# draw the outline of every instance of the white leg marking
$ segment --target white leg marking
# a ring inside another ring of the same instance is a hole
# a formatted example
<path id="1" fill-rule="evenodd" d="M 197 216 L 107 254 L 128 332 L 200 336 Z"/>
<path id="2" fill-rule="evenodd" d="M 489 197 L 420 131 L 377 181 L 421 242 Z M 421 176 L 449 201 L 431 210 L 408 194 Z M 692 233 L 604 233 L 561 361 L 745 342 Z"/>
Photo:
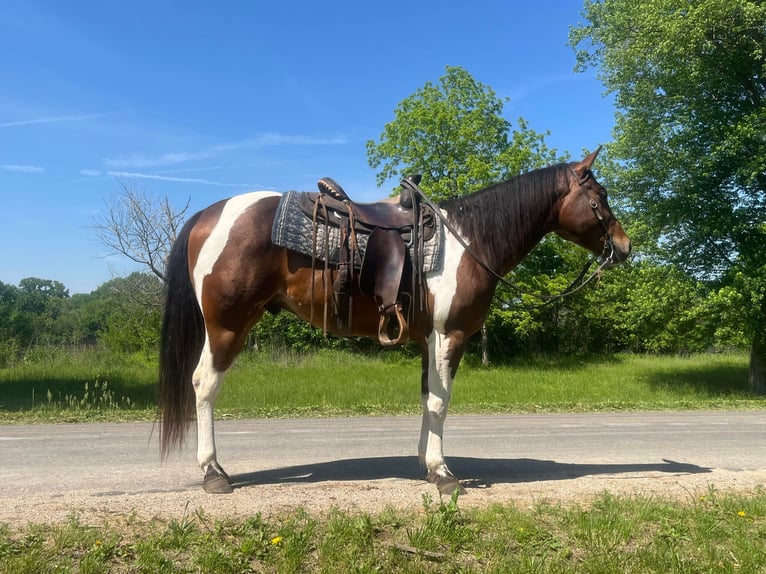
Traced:
<path id="1" fill-rule="evenodd" d="M 436 481 L 453 477 L 445 463 L 443 453 L 443 430 L 449 404 L 453 380 L 449 361 L 450 339 L 446 329 L 446 324 L 457 288 L 457 272 L 464 250 L 455 237 L 449 232 L 445 239 L 445 255 L 443 269 L 427 275 L 428 287 L 434 297 L 433 319 L 434 329 L 428 338 L 428 393 L 422 395 L 423 414 L 419 447 L 419 458 L 426 468 L 429 480 Z"/>
<path id="2" fill-rule="evenodd" d="M 443 430 L 449 404 L 453 379 L 449 362 L 450 341 L 448 337 L 434 330 L 428 338 L 429 364 L 428 369 L 428 394 L 422 395 L 423 413 L 423 420 L 419 450 L 419 455 L 426 468 L 430 481 L 451 476 L 444 461 L 443 448 Z"/>
<path id="3" fill-rule="evenodd" d="M 203 470 L 207 470 L 208 465 L 217 461 L 214 434 L 214 404 L 219 391 L 224 374 L 219 372 L 213 367 L 213 358 L 209 346 L 209 342 L 206 335 L 204 347 L 198 364 L 193 374 L 192 380 L 196 396 L 197 426 L 197 462 Z"/>

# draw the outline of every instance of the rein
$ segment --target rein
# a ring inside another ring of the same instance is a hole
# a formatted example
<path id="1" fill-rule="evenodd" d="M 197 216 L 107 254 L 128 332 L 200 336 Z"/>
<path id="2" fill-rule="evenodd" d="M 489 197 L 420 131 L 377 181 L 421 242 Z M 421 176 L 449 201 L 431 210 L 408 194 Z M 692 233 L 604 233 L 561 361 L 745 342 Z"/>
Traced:
<path id="1" fill-rule="evenodd" d="M 602 253 L 603 261 L 587 278 L 583 279 L 596 259 L 592 257 L 586 264 L 572 283 L 560 293 L 555 295 L 548 295 L 526 292 L 507 280 L 493 269 L 472 249 L 438 207 L 428 198 L 420 187 L 408 176 L 401 183 L 402 188 L 406 188 L 417 194 L 426 205 L 431 208 L 444 225 L 469 255 L 487 272 L 506 286 L 519 293 L 531 296 L 544 301 L 539 304 L 530 306 L 502 301 L 501 302 L 511 307 L 522 308 L 531 310 L 541 308 L 581 290 L 594 279 L 600 276 L 604 269 L 614 262 L 614 244 L 603 216 L 596 201 L 590 198 L 589 204 L 605 235 L 604 249 Z M 582 178 L 577 179 L 581 187 L 591 176 L 590 171 Z M 608 249 L 608 255 L 604 255 Z M 495 298 L 499 299 L 495 293 Z"/>

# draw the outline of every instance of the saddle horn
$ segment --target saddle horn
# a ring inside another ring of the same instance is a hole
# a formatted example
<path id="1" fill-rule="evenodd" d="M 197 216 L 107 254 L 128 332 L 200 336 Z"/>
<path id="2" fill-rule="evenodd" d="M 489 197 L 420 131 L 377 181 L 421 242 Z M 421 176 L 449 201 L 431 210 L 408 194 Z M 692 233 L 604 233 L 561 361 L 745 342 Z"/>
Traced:
<path id="1" fill-rule="evenodd" d="M 328 195 L 340 201 L 350 202 L 350 199 L 342 187 L 336 181 L 328 177 L 318 179 L 317 185 L 320 193 Z"/>
<path id="2" fill-rule="evenodd" d="M 400 193 L 399 202 L 400 206 L 404 209 L 412 209 L 415 204 L 415 198 L 414 200 L 412 189 L 402 185 Z M 416 186 L 420 183 L 422 176 L 421 174 L 413 174 L 405 177 L 406 180 L 415 184 Z"/>

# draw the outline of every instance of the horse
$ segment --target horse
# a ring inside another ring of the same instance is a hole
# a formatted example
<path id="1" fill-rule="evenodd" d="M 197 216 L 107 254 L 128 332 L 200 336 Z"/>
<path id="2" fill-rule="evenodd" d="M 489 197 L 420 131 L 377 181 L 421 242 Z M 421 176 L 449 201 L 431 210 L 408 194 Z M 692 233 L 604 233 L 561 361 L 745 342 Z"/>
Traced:
<path id="1" fill-rule="evenodd" d="M 232 493 L 231 480 L 218 461 L 214 435 L 214 407 L 225 373 L 244 346 L 249 333 L 265 312 L 285 310 L 335 335 L 378 336 L 380 312 L 376 300 L 353 285 L 354 313 L 349 327 L 341 331 L 333 319 L 335 309 L 328 308 L 329 322 L 314 310 L 313 301 L 326 301 L 328 283 L 322 276 L 328 271 L 306 255 L 274 244 L 270 234 L 281 194 L 267 191 L 246 193 L 217 202 L 189 218 L 174 243 L 166 265 L 166 295 L 161 332 L 159 382 L 160 451 L 163 458 L 181 446 L 196 414 L 197 438 L 197 461 L 203 472 L 203 489 L 212 494 Z M 454 380 L 469 337 L 481 329 L 501 276 L 508 274 L 550 231 L 600 257 L 609 251 L 607 267 L 625 261 L 631 250 L 630 240 L 609 207 L 606 189 L 598 183 L 591 169 L 600 147 L 581 161 L 558 164 L 526 173 L 462 197 L 447 200 L 436 206 L 452 231 L 444 233 L 442 259 L 439 267 L 424 274 L 425 305 L 412 305 L 408 339 L 420 348 L 422 421 L 417 451 L 427 479 L 445 494 L 463 487 L 446 464 L 443 448 L 443 431 Z"/>

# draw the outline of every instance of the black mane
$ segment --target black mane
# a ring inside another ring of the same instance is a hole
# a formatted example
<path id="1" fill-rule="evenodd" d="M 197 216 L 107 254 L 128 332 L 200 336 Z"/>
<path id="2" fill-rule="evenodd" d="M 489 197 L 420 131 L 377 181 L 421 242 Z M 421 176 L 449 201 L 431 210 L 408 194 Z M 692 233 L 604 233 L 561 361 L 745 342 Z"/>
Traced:
<path id="1" fill-rule="evenodd" d="M 509 180 L 488 187 L 469 195 L 448 200 L 440 204 L 479 256 L 499 272 L 501 263 L 509 255 L 529 248 L 530 238 L 534 243 L 540 239 L 547 216 L 558 197 L 556 191 L 561 177 L 567 178 L 566 168 L 570 164 L 558 164 L 517 176 Z"/>

